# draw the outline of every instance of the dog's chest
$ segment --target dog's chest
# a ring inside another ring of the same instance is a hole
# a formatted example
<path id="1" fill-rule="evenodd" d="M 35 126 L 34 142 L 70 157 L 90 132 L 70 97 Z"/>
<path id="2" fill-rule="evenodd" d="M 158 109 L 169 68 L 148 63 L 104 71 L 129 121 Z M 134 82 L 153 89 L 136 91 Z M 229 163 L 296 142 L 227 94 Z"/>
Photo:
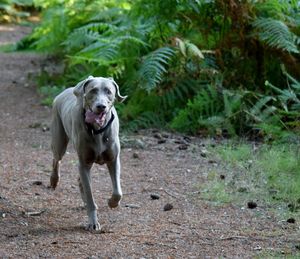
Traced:
<path id="1" fill-rule="evenodd" d="M 99 139 L 98 137 L 93 146 L 93 158 L 94 162 L 99 164 L 103 164 L 108 161 L 111 161 L 112 159 L 112 155 L 109 147 L 111 146 L 111 141 L 109 137 L 105 136 L 100 136 L 100 137 Z"/>

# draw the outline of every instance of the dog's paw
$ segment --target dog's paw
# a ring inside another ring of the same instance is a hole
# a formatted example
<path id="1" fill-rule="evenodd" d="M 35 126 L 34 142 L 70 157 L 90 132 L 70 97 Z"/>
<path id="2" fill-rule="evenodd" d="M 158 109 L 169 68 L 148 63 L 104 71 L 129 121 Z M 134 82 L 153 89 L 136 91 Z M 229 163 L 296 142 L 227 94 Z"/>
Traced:
<path id="1" fill-rule="evenodd" d="M 99 232 L 101 231 L 101 227 L 99 223 L 97 222 L 94 224 L 88 224 L 86 228 L 86 230 L 87 230 L 91 232 Z"/>
<path id="2" fill-rule="evenodd" d="M 51 175 L 50 180 L 50 187 L 54 189 L 56 189 L 57 186 L 59 182 L 59 177 L 55 175 Z"/>
<path id="3" fill-rule="evenodd" d="M 109 199 L 108 200 L 108 206 L 111 208 L 115 208 L 119 206 L 120 202 L 120 201 L 122 197 L 121 195 L 111 195 L 113 196 Z"/>

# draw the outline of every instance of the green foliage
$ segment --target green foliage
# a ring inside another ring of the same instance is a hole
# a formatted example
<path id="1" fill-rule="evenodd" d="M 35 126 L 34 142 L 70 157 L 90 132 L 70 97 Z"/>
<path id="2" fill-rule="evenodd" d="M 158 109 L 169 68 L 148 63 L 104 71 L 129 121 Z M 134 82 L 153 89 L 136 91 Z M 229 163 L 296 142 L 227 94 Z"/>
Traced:
<path id="1" fill-rule="evenodd" d="M 35 41 L 33 45 L 37 50 L 46 49 L 50 52 L 55 50 L 59 52 L 61 43 L 67 36 L 68 32 L 68 28 L 67 24 L 68 18 L 63 7 L 58 6 L 58 7 L 51 9 L 46 13 L 45 18 L 45 23 L 43 27 L 37 28 L 32 36 L 34 39 L 39 34 L 39 38 Z M 40 36 L 45 35 L 45 38 Z"/>
<path id="2" fill-rule="evenodd" d="M 269 46 L 275 48 L 281 49 L 289 52 L 300 53 L 296 45 L 300 38 L 290 31 L 287 25 L 283 22 L 279 20 L 275 20 L 271 18 L 260 18 L 253 21 L 253 25 L 258 31 L 258 35 L 260 40 L 265 43 Z"/>
<path id="3" fill-rule="evenodd" d="M 284 74 L 287 76 L 288 82 L 292 82 L 290 83 L 292 84 L 288 83 L 288 88 L 286 89 L 281 89 L 271 84 L 270 82 L 266 81 L 266 86 L 272 87 L 272 91 L 273 89 L 277 95 L 277 97 L 282 107 L 286 112 L 293 111 L 299 111 L 300 109 L 300 82 L 298 81 L 290 75 L 284 70 Z"/>
<path id="4" fill-rule="evenodd" d="M 203 88 L 194 98 L 193 101 L 189 100 L 186 107 L 175 117 L 171 123 L 171 127 L 177 130 L 194 134 L 202 128 L 207 128 L 212 135 L 223 133 L 221 131 L 226 131 L 229 135 L 234 136 L 241 130 L 240 125 L 238 122 L 243 116 L 241 114 L 243 111 L 242 107 L 243 103 L 242 102 L 243 94 L 226 90 L 221 88 L 218 90 L 216 86 L 208 85 L 207 88 Z"/>
<path id="5" fill-rule="evenodd" d="M 138 76 L 139 84 L 142 89 L 144 89 L 149 92 L 157 87 L 161 82 L 163 78 L 163 74 L 167 72 L 167 68 L 166 67 L 169 63 L 169 62 L 174 55 L 174 50 L 171 48 L 167 47 L 163 47 L 156 50 L 150 53 L 146 56 L 145 56 L 143 61 L 138 72 Z"/>
<path id="6" fill-rule="evenodd" d="M 128 128 L 149 127 L 167 127 L 194 134 L 205 131 L 220 135 L 224 133 L 228 135 L 245 134 L 254 129 L 259 129 L 264 136 L 280 136 L 282 130 L 298 130 L 299 86 L 300 71 L 299 67 L 300 15 L 297 1 L 221 1 L 190 1 L 182 0 L 148 1 L 144 0 L 130 1 L 123 0 L 67 1 L 53 0 L 43 1 L 35 0 L 35 4 L 42 9 L 42 22 L 29 37 L 19 44 L 20 49 L 29 46 L 63 57 L 66 67 L 63 76 L 63 85 L 73 85 L 79 80 L 91 74 L 98 76 L 113 76 L 121 87 L 121 91 L 129 96 L 126 105 L 119 106 L 119 111 Z M 282 73 L 282 64 L 286 67 L 287 72 Z"/>
<path id="7" fill-rule="evenodd" d="M 41 104 L 49 106 L 52 105 L 52 104 L 54 97 L 58 95 L 64 89 L 63 87 L 55 86 L 45 86 L 47 85 L 40 87 L 38 91 L 39 93 L 43 98 Z"/>
<path id="8" fill-rule="evenodd" d="M 214 120 L 215 122 L 222 120 L 219 115 L 220 115 L 223 109 L 223 106 L 221 102 L 221 97 L 218 93 L 216 88 L 210 85 L 206 88 L 203 88 L 193 99 L 188 101 L 186 108 L 181 110 L 178 114 L 173 120 L 171 124 L 171 127 L 177 130 L 190 133 L 195 133 L 199 130 L 202 125 L 204 126 Z M 215 126 L 219 126 L 219 121 Z"/>
<path id="9" fill-rule="evenodd" d="M 13 22 L 20 21 L 20 20 L 29 16 L 29 13 L 25 11 L 22 11 L 22 7 L 30 6 L 33 5 L 33 0 L 0 0 L 0 22 Z"/>

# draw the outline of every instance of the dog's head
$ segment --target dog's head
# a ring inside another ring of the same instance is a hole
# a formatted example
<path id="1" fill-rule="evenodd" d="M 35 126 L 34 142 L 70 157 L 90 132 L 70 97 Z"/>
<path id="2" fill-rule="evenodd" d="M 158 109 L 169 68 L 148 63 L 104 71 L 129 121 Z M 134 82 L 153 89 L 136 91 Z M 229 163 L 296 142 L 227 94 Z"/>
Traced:
<path id="1" fill-rule="evenodd" d="M 88 78 L 78 83 L 74 88 L 73 92 L 82 103 L 85 110 L 88 111 L 88 116 L 91 120 L 97 118 L 98 119 L 97 123 L 101 126 L 104 123 L 106 115 L 110 110 L 114 104 L 115 100 L 121 102 L 125 100 L 127 96 L 122 96 L 119 91 L 119 88 L 117 84 L 112 78 L 108 78 L 98 77 L 89 76 Z"/>

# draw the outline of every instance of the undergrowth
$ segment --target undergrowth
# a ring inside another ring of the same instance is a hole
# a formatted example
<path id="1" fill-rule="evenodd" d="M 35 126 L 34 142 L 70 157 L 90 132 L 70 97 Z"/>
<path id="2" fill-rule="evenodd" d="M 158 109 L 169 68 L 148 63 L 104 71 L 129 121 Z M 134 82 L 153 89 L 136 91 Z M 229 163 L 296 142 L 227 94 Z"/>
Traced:
<path id="1" fill-rule="evenodd" d="M 226 136 L 251 135 L 254 131 L 264 138 L 275 139 L 281 136 L 283 131 L 299 131 L 299 103 L 300 89 L 299 85 L 300 71 L 299 67 L 300 21 L 299 5 L 297 1 L 236 1 L 208 1 L 204 0 L 194 1 L 176 0 L 154 1 L 139 0 L 135 1 L 118 0 L 72 1 L 42 1 L 34 0 L 35 5 L 41 10 L 41 24 L 35 28 L 32 34 L 18 44 L 18 49 L 31 48 L 61 57 L 65 64 L 65 69 L 62 74 L 64 86 L 72 86 L 88 75 L 114 77 L 120 86 L 122 93 L 129 96 L 125 105 L 120 106 L 120 116 L 128 130 L 143 127 L 162 127 L 192 134 L 197 134 L 205 131 L 209 134 Z M 55 82 L 43 86 L 60 85 Z M 49 94 L 56 91 L 49 89 Z"/>

